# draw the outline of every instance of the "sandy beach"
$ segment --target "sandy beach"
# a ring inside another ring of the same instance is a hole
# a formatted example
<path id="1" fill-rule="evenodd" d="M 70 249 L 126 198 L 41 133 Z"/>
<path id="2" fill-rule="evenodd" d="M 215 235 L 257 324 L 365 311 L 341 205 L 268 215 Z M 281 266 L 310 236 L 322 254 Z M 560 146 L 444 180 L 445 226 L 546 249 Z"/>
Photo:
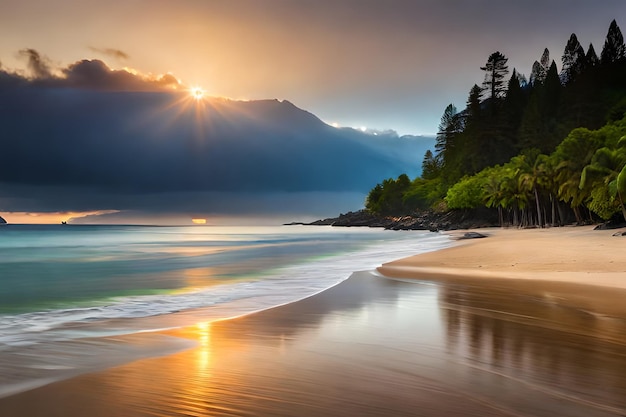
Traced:
<path id="1" fill-rule="evenodd" d="M 626 299 L 626 237 L 611 236 L 616 231 L 594 231 L 589 226 L 539 230 L 484 229 L 487 239 L 460 240 L 456 246 L 383 265 L 377 272 L 393 279 L 361 271 L 335 287 L 307 299 L 232 320 L 202 323 L 166 334 L 196 341 L 196 347 L 174 355 L 139 360 L 100 372 L 80 376 L 0 399 L 0 416 L 451 416 L 622 416 L 626 414 L 626 309 L 622 300 Z"/>
<path id="2" fill-rule="evenodd" d="M 626 236 L 613 236 L 622 230 L 594 230 L 594 226 L 584 226 L 525 230 L 492 228 L 479 231 L 488 238 L 460 240 L 456 246 L 438 251 L 411 257 L 385 264 L 377 270 L 387 277 L 422 279 L 461 283 L 466 285 L 493 286 L 535 292 L 546 299 L 562 305 L 585 308 L 603 313 L 626 317 L 626 304 L 623 297 L 626 283 Z M 465 232 L 449 232 L 455 238 L 461 238 Z"/>
<path id="3" fill-rule="evenodd" d="M 619 231 L 613 230 L 593 230 L 593 226 L 539 229 L 487 229 L 479 231 L 490 238 L 484 239 L 459 240 L 459 244 L 452 248 L 399 260 L 385 265 L 378 270 L 388 276 L 442 277 L 447 276 L 526 279 L 586 284 L 626 289 L 626 257 L 620 255 L 626 253 L 626 238 L 612 235 Z M 450 232 L 456 238 L 463 236 L 464 232 Z"/>

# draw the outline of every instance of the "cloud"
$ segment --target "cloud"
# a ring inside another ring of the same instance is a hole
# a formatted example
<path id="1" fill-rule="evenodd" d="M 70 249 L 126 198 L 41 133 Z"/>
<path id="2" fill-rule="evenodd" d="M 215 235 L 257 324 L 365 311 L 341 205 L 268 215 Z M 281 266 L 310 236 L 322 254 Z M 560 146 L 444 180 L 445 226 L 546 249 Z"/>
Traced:
<path id="1" fill-rule="evenodd" d="M 41 56 L 37 50 L 31 49 L 23 49 L 18 52 L 18 54 L 23 57 L 26 57 L 28 61 L 28 68 L 31 72 L 34 77 L 40 79 L 46 79 L 52 77 L 52 73 L 50 65 L 49 60 Z"/>
<path id="2" fill-rule="evenodd" d="M 89 47 L 90 50 L 94 52 L 98 53 L 120 60 L 126 60 L 130 58 L 130 56 L 125 52 L 121 50 L 113 48 L 105 48 Z"/>
<path id="3" fill-rule="evenodd" d="M 31 77 L 26 79 L 16 73 L 11 73 L 0 68 L 0 76 L 5 82 L 12 77 L 16 83 L 28 82 L 49 87 L 64 87 L 106 91 L 146 92 L 151 91 L 170 91 L 184 88 L 181 82 L 172 74 L 156 75 L 144 74 L 128 68 L 120 69 L 111 69 L 103 60 L 93 59 L 86 59 L 75 62 L 63 68 L 54 68 L 49 60 L 34 49 L 21 49 L 18 54 L 28 60 L 27 64 Z M 119 54 L 126 55 L 122 51 L 110 50 Z"/>
<path id="4" fill-rule="evenodd" d="M 169 74 L 156 77 L 146 75 L 142 75 L 125 69 L 121 70 L 116 70 L 109 68 L 102 60 L 82 60 L 72 64 L 62 70 L 64 77 L 55 80 L 56 84 L 77 88 L 82 88 L 111 91 L 156 91 L 166 89 L 175 89 L 181 87 L 180 82 L 173 75 Z"/>

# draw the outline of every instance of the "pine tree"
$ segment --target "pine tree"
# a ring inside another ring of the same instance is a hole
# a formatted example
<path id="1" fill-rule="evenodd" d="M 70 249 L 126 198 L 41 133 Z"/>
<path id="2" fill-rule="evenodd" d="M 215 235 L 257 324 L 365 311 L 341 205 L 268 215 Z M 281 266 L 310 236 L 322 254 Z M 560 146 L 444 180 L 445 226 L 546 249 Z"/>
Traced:
<path id="1" fill-rule="evenodd" d="M 454 145 L 453 144 L 454 136 L 462 130 L 460 117 L 455 106 L 453 104 L 449 104 L 444 111 L 439 126 L 439 130 L 437 134 L 435 148 L 437 158 L 445 158 L 446 149 Z"/>
<path id="2" fill-rule="evenodd" d="M 505 78 L 508 73 L 507 58 L 501 53 L 497 51 L 490 55 L 485 66 L 480 68 L 482 70 L 486 72 L 483 84 L 485 90 L 490 92 L 490 99 L 494 100 L 504 96 L 506 89 L 506 85 Z"/>
<path id="3" fill-rule="evenodd" d="M 584 50 L 574 33 L 572 33 L 569 40 L 566 45 L 562 58 L 562 68 L 560 76 L 561 82 L 564 84 L 574 81 L 578 75 L 585 69 L 586 57 Z"/>
<path id="4" fill-rule="evenodd" d="M 506 96 L 503 106 L 503 135 L 504 137 L 512 147 L 517 147 L 518 138 L 517 137 L 517 132 L 520 125 L 527 99 L 526 91 L 523 88 L 523 82 L 520 76 L 514 68 L 513 72 L 508 84 Z"/>
<path id="5" fill-rule="evenodd" d="M 600 63 L 600 60 L 597 55 L 593 46 L 594 45 L 590 43 L 589 47 L 586 54 L 586 65 L 589 67 L 593 67 Z"/>
<path id="6" fill-rule="evenodd" d="M 626 48 L 623 36 L 615 20 L 613 20 L 610 25 L 601 55 L 601 64 L 609 64 L 617 62 L 623 59 L 626 55 Z"/>
<path id="7" fill-rule="evenodd" d="M 435 146 L 435 154 L 432 158 L 432 162 L 438 166 L 443 173 L 445 177 L 451 177 L 456 175 L 451 172 L 457 170 L 455 159 L 459 151 L 458 146 L 458 135 L 463 131 L 463 122 L 462 115 L 457 112 L 457 108 L 452 104 L 449 104 L 444 111 L 439 126 L 439 130 L 437 134 Z"/>
<path id="8" fill-rule="evenodd" d="M 531 85 L 544 82 L 550 65 L 550 60 L 549 49 L 545 48 L 540 61 L 535 61 L 533 64 L 531 73 L 530 80 Z"/>
<path id="9" fill-rule="evenodd" d="M 434 179 L 438 177 L 440 173 L 440 169 L 441 167 L 439 162 L 434 156 L 431 150 L 427 150 L 425 153 L 422 164 L 422 172 L 421 177 L 424 179 Z"/>
<path id="10" fill-rule="evenodd" d="M 546 75 L 545 83 L 534 86 L 527 104 L 524 110 L 524 114 L 520 124 L 518 139 L 518 148 L 522 150 L 534 148 L 539 149 L 543 152 L 548 152 L 552 151 L 558 142 L 557 122 L 559 103 L 562 87 L 555 62 L 553 60 Z"/>

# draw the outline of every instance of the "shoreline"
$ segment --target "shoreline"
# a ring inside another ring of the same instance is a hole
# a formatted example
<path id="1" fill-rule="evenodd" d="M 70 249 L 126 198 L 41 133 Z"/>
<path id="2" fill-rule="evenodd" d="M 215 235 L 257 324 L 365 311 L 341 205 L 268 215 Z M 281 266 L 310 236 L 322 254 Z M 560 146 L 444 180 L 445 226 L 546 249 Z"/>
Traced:
<path id="1" fill-rule="evenodd" d="M 480 229 L 488 238 L 457 241 L 454 246 L 386 263 L 373 272 L 359 272 L 329 289 L 292 303 L 233 318 L 155 333 L 190 340 L 197 346 L 171 355 L 142 359 L 104 370 L 78 376 L 0 399 L 0 415 L 79 417 L 88 409 L 91 416 L 216 415 L 274 415 L 279 416 L 408 415 L 437 416 L 441 415 L 542 416 L 542 403 L 554 403 L 562 416 L 579 415 L 581 407 L 596 416 L 626 415 L 626 309 L 626 261 L 619 258 L 626 248 L 626 238 L 612 236 L 613 231 L 595 231 L 588 227 L 522 230 Z M 553 382 L 544 374 L 546 363 L 556 363 Z M 572 389 L 557 385 L 564 378 L 571 379 Z M 602 370 L 591 376 L 585 373 L 590 365 Z M 612 390 L 598 392 L 610 380 Z M 432 327 L 442 326 L 443 340 Z M 569 350 L 579 345 L 584 347 L 575 354 Z M 553 346 L 536 350 L 536 344 Z M 506 388 L 512 384 L 517 388 L 510 392 Z M 604 363 L 607 352 L 612 362 Z"/>
<path id="2" fill-rule="evenodd" d="M 497 228 L 481 229 L 481 233 L 488 237 L 481 239 L 459 239 L 454 246 L 385 263 L 376 270 L 388 277 L 421 278 L 427 276 L 440 277 L 495 278 L 573 283 L 626 289 L 626 258 L 620 255 L 626 252 L 626 237 L 614 236 L 615 230 L 593 230 L 593 226 L 576 226 L 572 227 L 541 229 L 501 229 Z M 454 238 L 456 233 L 446 233 Z"/>
<path id="3" fill-rule="evenodd" d="M 614 236 L 615 230 L 594 230 L 592 226 L 574 226 L 561 228 L 539 229 L 503 229 L 499 228 L 479 229 L 488 237 L 480 239 L 458 240 L 456 245 L 436 251 L 417 255 L 383 264 L 376 271 L 385 277 L 453 283 L 461 285 L 506 288 L 513 291 L 533 292 L 555 304 L 618 317 L 626 317 L 626 260 L 623 256 L 626 251 L 626 237 Z M 451 236 L 459 238 L 461 233 L 447 232 Z"/>

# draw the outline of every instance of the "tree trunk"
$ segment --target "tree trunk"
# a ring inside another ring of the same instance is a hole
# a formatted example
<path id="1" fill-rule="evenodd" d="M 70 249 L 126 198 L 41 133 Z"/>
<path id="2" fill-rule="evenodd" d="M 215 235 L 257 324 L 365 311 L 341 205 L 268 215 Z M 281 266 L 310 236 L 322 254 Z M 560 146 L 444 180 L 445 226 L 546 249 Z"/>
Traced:
<path id="1" fill-rule="evenodd" d="M 624 201 L 620 192 L 618 188 L 618 192 L 617 192 L 619 200 L 622 213 L 623 216 L 625 221 L 626 221 L 626 208 L 624 204 Z"/>
<path id="2" fill-rule="evenodd" d="M 578 206 L 574 206 L 576 207 L 572 207 L 572 209 L 574 213 L 577 225 L 578 224 L 582 224 L 582 217 Z"/>
<path id="3" fill-rule="evenodd" d="M 542 213 L 541 215 L 540 203 L 538 193 L 536 185 L 534 188 L 535 202 L 536 200 L 537 216 L 538 224 L 540 228 L 543 228 Z"/>
<path id="4" fill-rule="evenodd" d="M 553 193 L 550 193 L 551 209 L 551 218 L 552 218 L 551 222 L 553 227 L 556 226 L 556 215 L 555 200 L 552 194 Z"/>

